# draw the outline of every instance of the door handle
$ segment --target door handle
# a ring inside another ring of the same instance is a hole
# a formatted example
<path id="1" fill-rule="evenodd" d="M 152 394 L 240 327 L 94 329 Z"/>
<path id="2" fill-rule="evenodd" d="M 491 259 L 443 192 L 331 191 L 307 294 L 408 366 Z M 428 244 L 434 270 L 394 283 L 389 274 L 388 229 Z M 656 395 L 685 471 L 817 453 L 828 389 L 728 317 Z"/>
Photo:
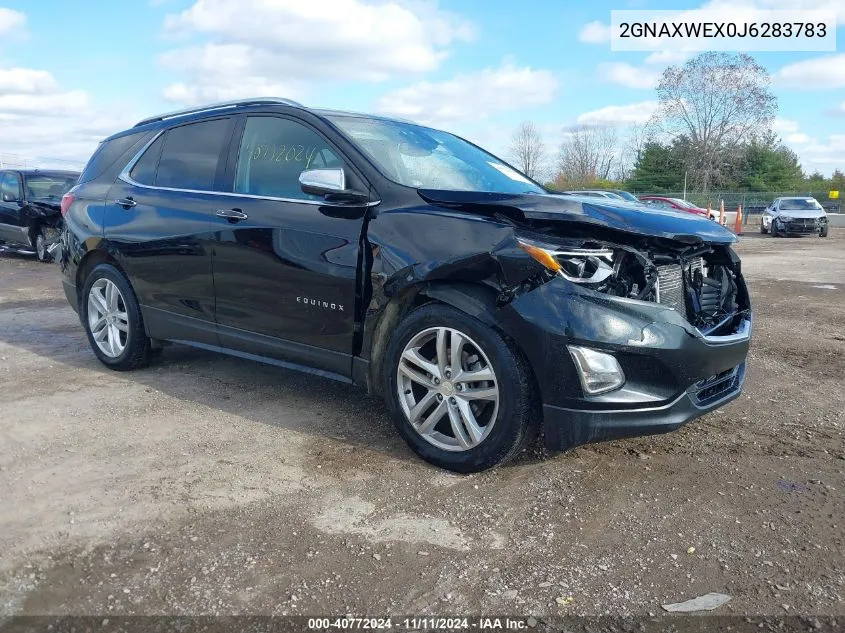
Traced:
<path id="1" fill-rule="evenodd" d="M 125 209 L 129 209 L 136 206 L 137 202 L 131 197 L 125 197 L 127 198 L 118 199 L 113 202 L 118 205 Z"/>
<path id="2" fill-rule="evenodd" d="M 215 212 L 218 217 L 225 218 L 231 222 L 235 222 L 247 219 L 248 215 L 239 209 L 222 209 Z"/>

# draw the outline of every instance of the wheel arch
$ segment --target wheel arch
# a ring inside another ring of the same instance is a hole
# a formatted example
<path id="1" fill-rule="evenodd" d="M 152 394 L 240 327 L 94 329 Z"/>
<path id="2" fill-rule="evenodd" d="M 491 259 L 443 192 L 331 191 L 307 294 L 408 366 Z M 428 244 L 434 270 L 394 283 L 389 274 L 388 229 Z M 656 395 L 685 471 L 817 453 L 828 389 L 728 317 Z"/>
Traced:
<path id="1" fill-rule="evenodd" d="M 126 274 L 115 258 L 106 250 L 96 249 L 88 252 L 84 255 L 77 266 L 75 284 L 78 304 L 82 299 L 81 295 L 84 289 L 85 281 L 93 268 L 99 264 L 106 263 L 115 266 L 126 278 Z M 127 282 L 131 286 L 131 281 L 127 278 Z"/>
<path id="2" fill-rule="evenodd" d="M 365 345 L 365 351 L 369 351 L 369 366 L 366 378 L 366 386 L 369 393 L 379 396 L 383 395 L 380 377 L 382 371 L 384 359 L 391 333 L 406 315 L 415 309 L 430 303 L 439 303 L 450 306 L 475 318 L 501 333 L 506 334 L 494 316 L 497 309 L 497 291 L 486 284 L 458 281 L 430 281 L 419 283 L 404 289 L 390 300 L 383 309 L 369 339 L 369 345 Z"/>

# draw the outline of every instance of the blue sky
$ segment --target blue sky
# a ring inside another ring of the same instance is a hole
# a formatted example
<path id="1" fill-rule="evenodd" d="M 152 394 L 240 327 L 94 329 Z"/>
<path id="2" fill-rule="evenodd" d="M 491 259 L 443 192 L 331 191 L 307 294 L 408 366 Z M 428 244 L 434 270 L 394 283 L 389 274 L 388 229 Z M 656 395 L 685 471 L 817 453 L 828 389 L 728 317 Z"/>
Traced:
<path id="1" fill-rule="evenodd" d="M 457 132 L 501 154 L 507 154 L 511 133 L 522 120 L 533 120 L 544 133 L 550 163 L 566 128 L 583 122 L 616 126 L 622 146 L 631 124 L 649 117 L 655 102 L 654 82 L 668 62 L 683 62 L 683 57 L 614 52 L 602 34 L 612 9 L 658 9 L 721 8 L 726 20 L 736 8 L 834 8 L 845 25 L 845 0 L 727 0 L 685 1 L 619 0 L 584 3 L 538 0 L 523 3 L 431 0 L 338 0 L 301 2 L 294 0 L 80 0 L 70 12 L 63 0 L 0 1 L 0 154 L 84 161 L 101 138 L 150 114 L 196 103 L 267 94 L 293 97 L 308 105 L 382 112 L 418 120 Z M 780 108 L 775 130 L 799 154 L 806 171 L 845 168 L 845 55 L 838 53 L 782 53 L 754 54 L 771 73 Z"/>

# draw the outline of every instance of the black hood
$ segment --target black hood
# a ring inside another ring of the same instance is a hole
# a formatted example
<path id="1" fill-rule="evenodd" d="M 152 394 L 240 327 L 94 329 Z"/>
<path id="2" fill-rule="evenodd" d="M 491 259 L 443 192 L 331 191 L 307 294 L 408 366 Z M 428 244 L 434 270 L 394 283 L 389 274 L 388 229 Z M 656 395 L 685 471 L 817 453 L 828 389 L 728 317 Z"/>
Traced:
<path id="1" fill-rule="evenodd" d="M 30 205 L 33 209 L 45 215 L 50 215 L 61 212 L 61 198 L 53 197 L 36 198 L 31 200 Z"/>
<path id="2" fill-rule="evenodd" d="M 514 194 L 462 191 L 419 189 L 420 196 L 430 203 L 480 212 L 499 209 L 504 213 L 516 211 L 528 220 L 571 222 L 596 225 L 623 232 L 644 236 L 665 238 L 689 243 L 701 241 L 712 243 L 730 244 L 736 241 L 735 235 L 714 221 L 692 213 L 651 208 L 644 205 L 619 200 L 552 194 Z"/>

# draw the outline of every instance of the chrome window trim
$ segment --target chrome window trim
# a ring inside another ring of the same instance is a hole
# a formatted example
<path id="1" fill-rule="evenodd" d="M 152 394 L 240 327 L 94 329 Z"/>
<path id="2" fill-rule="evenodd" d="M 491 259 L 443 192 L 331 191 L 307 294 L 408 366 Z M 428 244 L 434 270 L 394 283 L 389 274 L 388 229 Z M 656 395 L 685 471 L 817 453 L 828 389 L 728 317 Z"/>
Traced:
<path id="1" fill-rule="evenodd" d="M 321 206 L 339 207 L 360 206 L 332 202 L 306 199 L 265 196 L 233 192 L 226 192 L 211 190 L 199 190 L 156 186 L 139 183 L 130 177 L 130 173 L 145 151 L 168 129 L 163 129 L 153 136 L 144 146 L 127 164 L 121 171 L 118 177 L 121 181 L 136 187 L 153 190 L 200 194 L 207 194 L 221 196 L 232 196 L 249 199 L 254 199 Z M 362 206 L 371 207 L 381 204 L 381 200 L 375 200 L 363 204 Z"/>

